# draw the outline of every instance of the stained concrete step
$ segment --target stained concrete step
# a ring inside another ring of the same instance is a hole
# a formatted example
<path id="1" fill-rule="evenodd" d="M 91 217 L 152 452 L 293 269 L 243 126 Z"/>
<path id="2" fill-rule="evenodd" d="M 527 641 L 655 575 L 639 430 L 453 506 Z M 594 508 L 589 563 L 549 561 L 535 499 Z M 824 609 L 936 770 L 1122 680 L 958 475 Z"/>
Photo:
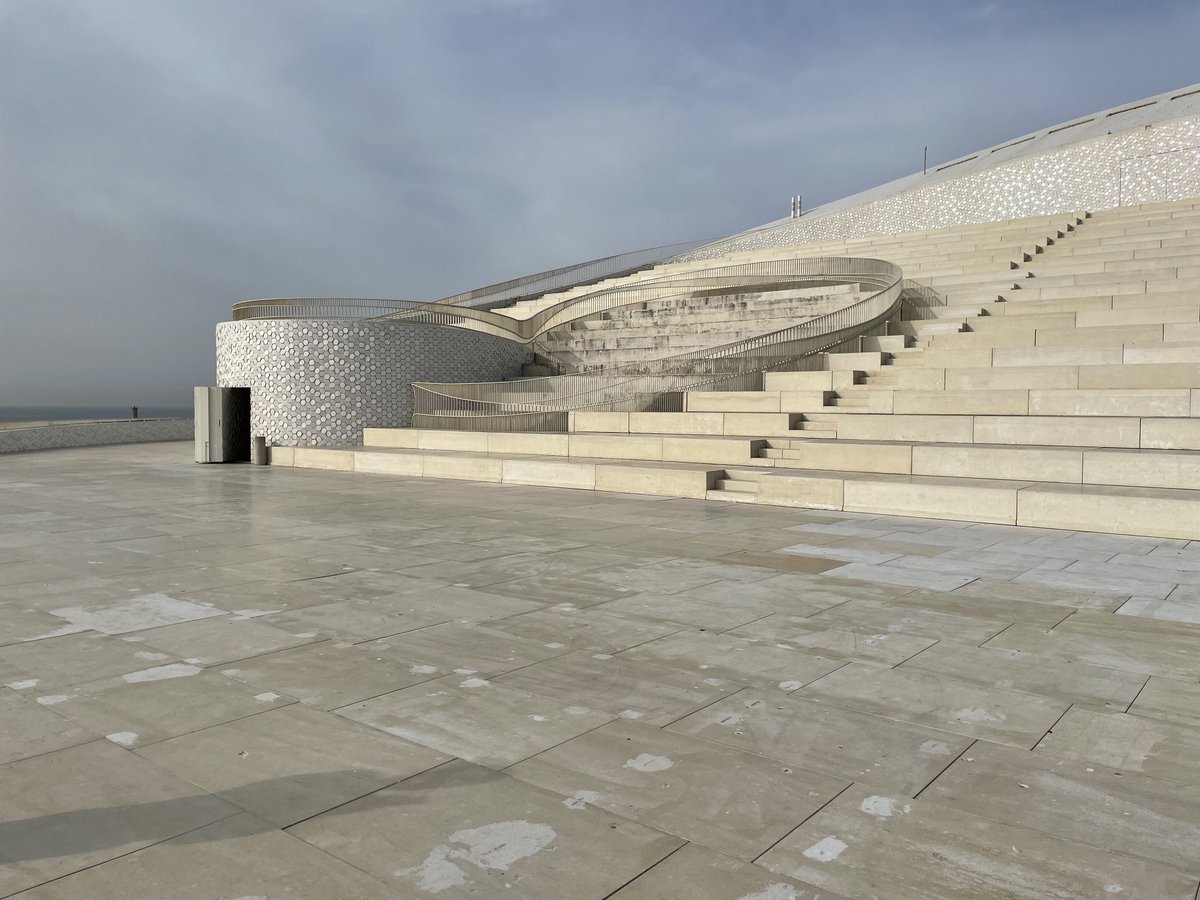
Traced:
<path id="1" fill-rule="evenodd" d="M 1044 482 L 821 471 L 774 471 L 757 478 L 757 491 L 736 484 L 753 480 L 721 468 L 663 462 L 636 462 L 539 456 L 511 456 L 464 452 L 347 447 L 341 448 L 272 448 L 271 465 L 345 470 L 352 472 L 552 486 L 707 499 L 723 479 L 735 488 L 722 493 L 738 494 L 762 504 L 1022 525 L 1037 527 L 1189 539 L 1200 537 L 1200 491 L 1090 485 L 1053 484 Z"/>
<path id="2" fill-rule="evenodd" d="M 665 462 L 643 462 L 607 459 L 567 458 L 552 456 L 488 454 L 459 451 L 408 450 L 371 447 L 307 448 L 281 448 L 272 448 L 271 465 L 337 470 L 371 474 L 441 478 L 482 482 L 536 485 L 703 499 L 725 473 L 723 468 Z"/>

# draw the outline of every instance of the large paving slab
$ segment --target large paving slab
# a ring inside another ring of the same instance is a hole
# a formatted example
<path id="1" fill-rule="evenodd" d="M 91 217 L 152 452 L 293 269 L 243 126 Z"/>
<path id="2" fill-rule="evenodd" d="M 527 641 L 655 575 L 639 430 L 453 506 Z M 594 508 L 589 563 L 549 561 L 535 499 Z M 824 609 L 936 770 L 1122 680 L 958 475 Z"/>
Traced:
<path id="1" fill-rule="evenodd" d="M 566 603 L 542 610 L 536 610 L 489 623 L 491 627 L 547 644 L 558 644 L 571 649 L 586 649 L 613 654 L 682 630 L 683 626 L 665 622 L 655 623 L 598 609 L 579 608 L 573 603 Z"/>
<path id="2" fill-rule="evenodd" d="M 896 665 L 920 653 L 938 642 L 933 638 L 926 638 L 899 632 L 876 632 L 864 626 L 859 629 L 833 626 L 822 620 L 775 614 L 767 616 L 726 632 L 731 636 L 769 640 L 790 648 L 839 658 L 868 660 L 888 665 Z"/>
<path id="3" fill-rule="evenodd" d="M 123 675 L 179 661 L 176 657 L 161 652 L 145 650 L 119 637 L 87 632 L 43 639 L 0 648 L 0 682 L 10 685 L 19 684 L 24 689 L 36 688 L 42 691 L 114 675 Z"/>
<path id="4" fill-rule="evenodd" d="M 691 672 L 703 677 L 716 677 L 749 686 L 773 688 L 789 693 L 847 664 L 845 659 L 823 657 L 791 649 L 772 642 L 713 634 L 709 632 L 685 631 L 639 645 L 620 654 L 621 659 L 639 660 Z"/>
<path id="5" fill-rule="evenodd" d="M 611 720 L 614 715 L 541 693 L 535 693 L 473 675 L 451 675 L 344 707 L 338 714 L 404 739 L 485 766 L 503 768 Z"/>
<path id="6" fill-rule="evenodd" d="M 669 730 L 744 750 L 802 768 L 807 768 L 915 795 L 972 743 L 970 737 L 890 720 L 797 697 L 745 692 L 715 704 L 669 726 Z"/>
<path id="7" fill-rule="evenodd" d="M 1192 607 L 1200 547 L 1180 541 L 518 486 L 238 466 L 195 466 L 186 444 L 6 455 L 0 477 L 0 894 L 71 900 L 156 898 L 504 896 L 705 900 L 864 897 L 1112 896 L 1195 897 L 1200 681 Z M 857 578 L 791 569 L 836 564 L 841 553 Z"/>
<path id="8" fill-rule="evenodd" d="M 445 673 L 435 667 L 391 655 L 383 656 L 370 650 L 372 642 L 356 645 L 340 641 L 321 641 L 292 649 L 256 656 L 219 669 L 222 675 L 266 691 L 275 692 L 322 709 L 333 709 L 429 680 Z"/>
<path id="9" fill-rule="evenodd" d="M 297 705 L 257 715 L 138 749 L 139 755 L 266 821 L 285 826 L 317 814 L 446 761 L 450 757 L 421 746 L 393 739 L 333 714 Z"/>
<path id="10" fill-rule="evenodd" d="M 910 800 L 855 785 L 758 860 L 767 869 L 854 897 L 886 897 L 890 900 L 996 900 L 1122 896 L 1161 900 L 1194 898 L 1198 878 L 1169 866 L 1115 853 L 966 814 L 945 803 L 925 799 Z"/>
<path id="11" fill-rule="evenodd" d="M 456 761 L 294 827 L 290 833 L 390 884 L 402 896 L 433 896 L 447 898 L 518 896 L 532 900 L 558 900 L 563 896 L 602 899 L 684 844 L 680 838 L 584 805 L 565 803 L 562 797 L 500 773 Z"/>
<path id="12" fill-rule="evenodd" d="M 603 710 L 618 716 L 664 725 L 739 690 L 741 685 L 716 676 L 702 676 L 645 662 L 583 651 L 576 651 L 499 677 L 495 683 Z"/>
<path id="13" fill-rule="evenodd" d="M 140 673 L 144 677 L 116 676 L 63 688 L 57 693 L 40 693 L 35 698 L 38 704 L 125 747 L 144 745 L 259 713 L 292 703 L 292 699 L 256 688 L 188 664 L 178 664 Z"/>
<path id="14" fill-rule="evenodd" d="M 776 763 L 759 756 L 634 722 L 619 720 L 568 741 L 506 771 L 513 776 L 564 795 L 567 803 L 595 806 L 644 823 L 745 860 L 753 860 L 850 785 L 848 780 Z"/>
<path id="15" fill-rule="evenodd" d="M 328 900 L 332 898 L 354 898 L 358 900 L 395 900 L 394 888 L 348 864 L 332 859 L 319 849 L 247 814 L 240 814 L 173 839 L 15 895 L 22 900 L 128 900 L 135 897 L 181 900 L 211 900 L 215 897 L 244 898 L 286 897 L 290 900 Z"/>
<path id="16" fill-rule="evenodd" d="M 1062 758 L 1091 762 L 1193 785 L 1200 785 L 1200 728 L 1133 715 L 1107 714 L 1074 707 L 1064 716 L 1035 748 L 1039 752 Z"/>
<path id="17" fill-rule="evenodd" d="M 455 622 L 425 628 L 362 644 L 362 648 L 383 658 L 398 657 L 420 666 L 432 666 L 445 673 L 478 674 L 488 677 L 527 666 L 566 652 L 565 646 L 546 646 L 557 642 L 540 642 L 482 626 Z"/>
<path id="18" fill-rule="evenodd" d="M 1171 864 L 1200 878 L 1200 787 L 1172 782 L 1084 762 L 1057 759 L 979 741 L 921 794 L 923 799 L 935 799 L 982 818 L 1022 826 L 1103 849 Z"/>
<path id="19" fill-rule="evenodd" d="M 30 698 L 8 690 L 0 692 L 0 723 L 0 764 L 6 763 L 91 741 L 102 735 L 54 712 Z"/>
<path id="20" fill-rule="evenodd" d="M 157 766 L 108 741 L 97 741 L 0 766 L 0 893 L 5 896 L 190 831 L 231 815 L 235 807 Z"/>
<path id="21" fill-rule="evenodd" d="M 954 643 L 946 641 L 931 646 L 902 663 L 903 670 L 918 669 L 980 686 L 1015 690 L 1068 701 L 1074 704 L 1124 712 L 1144 688 L 1147 677 L 1118 669 L 1104 668 L 1057 657 Z"/>
<path id="22" fill-rule="evenodd" d="M 803 688 L 799 696 L 975 737 L 1031 748 L 1071 706 L 1067 702 L 1016 691 L 975 685 L 916 669 L 886 669 L 856 661 Z"/>
<path id="23" fill-rule="evenodd" d="M 717 900 L 839 900 L 847 900 L 843 896 L 781 876 L 754 865 L 720 854 L 700 845 L 689 844 L 671 855 L 614 895 L 614 900 L 694 900 L 700 896 Z"/>

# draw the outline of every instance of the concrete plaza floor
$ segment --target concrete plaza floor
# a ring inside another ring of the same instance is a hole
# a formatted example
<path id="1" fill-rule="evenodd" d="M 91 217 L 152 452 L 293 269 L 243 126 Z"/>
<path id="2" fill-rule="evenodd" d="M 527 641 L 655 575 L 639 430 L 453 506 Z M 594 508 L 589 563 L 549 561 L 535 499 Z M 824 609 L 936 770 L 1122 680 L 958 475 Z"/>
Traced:
<path id="1" fill-rule="evenodd" d="M 681 898 L 1196 898 L 1200 873 L 1200 543 L 511 486 L 313 471 L 191 464 L 189 445 L 156 444 L 0 456 L 0 837 L 0 898 L 125 898 Z"/>

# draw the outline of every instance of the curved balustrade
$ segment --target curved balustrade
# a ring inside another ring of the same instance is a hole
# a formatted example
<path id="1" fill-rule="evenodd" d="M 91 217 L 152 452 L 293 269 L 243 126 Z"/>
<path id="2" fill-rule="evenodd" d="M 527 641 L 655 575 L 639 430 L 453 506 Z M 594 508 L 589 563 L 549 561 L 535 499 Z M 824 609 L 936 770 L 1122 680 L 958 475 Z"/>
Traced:
<path id="1" fill-rule="evenodd" d="M 237 302 L 232 308 L 232 320 L 287 318 L 333 319 L 338 318 L 376 318 L 423 307 L 464 307 L 487 309 L 608 278 L 634 273 L 649 266 L 704 245 L 710 241 L 691 241 L 617 254 L 517 278 L 456 294 L 434 301 L 395 300 L 356 298 L 266 298 Z"/>
<path id="2" fill-rule="evenodd" d="M 743 275 L 764 275 L 753 267 L 788 268 L 807 270 L 809 278 L 851 281 L 879 289 L 859 302 L 787 328 L 752 338 L 648 362 L 575 374 L 506 382 L 467 384 L 414 384 L 414 427 L 468 430 L 566 431 L 572 410 L 602 410 L 681 411 L 683 392 L 696 389 L 747 390 L 759 388 L 765 371 L 816 367 L 820 353 L 851 348 L 863 337 L 884 328 L 906 299 L 914 308 L 940 304 L 941 300 L 931 289 L 903 280 L 900 268 L 882 260 L 838 258 L 776 260 L 720 269 L 741 269 Z"/>

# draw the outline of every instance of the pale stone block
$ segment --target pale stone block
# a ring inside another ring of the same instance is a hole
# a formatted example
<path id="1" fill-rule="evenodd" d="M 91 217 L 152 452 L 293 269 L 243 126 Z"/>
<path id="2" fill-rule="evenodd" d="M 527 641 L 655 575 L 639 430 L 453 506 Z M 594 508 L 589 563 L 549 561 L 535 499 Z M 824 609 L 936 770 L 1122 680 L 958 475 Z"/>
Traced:
<path id="1" fill-rule="evenodd" d="M 718 412 L 690 412 L 676 413 L 632 412 L 628 414 L 628 431 L 635 434 L 656 433 L 691 434 L 723 434 L 727 414 Z"/>
<path id="2" fill-rule="evenodd" d="M 963 446 L 919 445 L 912 448 L 912 471 L 913 475 L 1080 483 L 1083 478 L 1083 450 L 1070 448 L 1010 447 L 968 445 Z"/>
<path id="3" fill-rule="evenodd" d="M 1200 383 L 1200 364 L 1190 363 L 1172 364 L 1111 365 L 1101 366 L 1078 366 L 1079 388 L 1089 390 L 1167 388 L 1189 388 Z M 1047 384 L 1040 387 L 1055 388 L 1061 386 Z"/>
<path id="4" fill-rule="evenodd" d="M 945 373 L 945 390 L 950 391 L 989 391 L 1038 388 L 1059 389 L 1073 389 L 1078 387 L 1079 366 L 1042 366 L 1020 367 L 947 369 Z"/>
<path id="5" fill-rule="evenodd" d="M 1118 485 L 1179 489 L 1194 489 L 1200 485 L 1200 459 L 1192 451 L 1112 450 L 1084 450 L 1084 482 L 1091 484 Z"/>
<path id="6" fill-rule="evenodd" d="M 1106 296 L 1073 298 L 1068 300 L 1020 301 L 1020 294 L 1010 297 L 1008 302 L 999 305 L 1003 316 L 1007 318 L 1034 316 L 1039 316 L 1050 313 L 1090 310 L 1105 310 L 1113 308 L 1113 298 Z"/>
<path id="7" fill-rule="evenodd" d="M 958 480 L 930 478 L 892 479 L 877 475 L 874 479 L 848 477 L 844 485 L 844 510 L 849 511 L 1005 524 L 1015 524 L 1017 511 L 1017 491 L 1027 482 L 978 481 L 967 485 Z"/>
<path id="8" fill-rule="evenodd" d="M 488 453 L 488 432 L 456 431 L 432 429 L 418 430 L 418 448 L 424 450 L 442 450 L 481 453 Z"/>
<path id="9" fill-rule="evenodd" d="M 1140 439 L 1140 421 L 1136 418 L 1106 418 L 1027 416 L 1023 417 L 979 417 L 974 420 L 974 443 L 1003 444 L 1022 444 L 1087 447 L 1138 447 Z"/>
<path id="10" fill-rule="evenodd" d="M 890 367 L 871 377 L 865 384 L 873 389 L 881 389 L 942 390 L 947 386 L 945 381 L 947 370 L 938 368 L 916 367 Z"/>
<path id="11" fill-rule="evenodd" d="M 686 392 L 685 397 L 685 409 L 690 412 L 780 412 L 780 391 L 722 391 L 720 392 Z"/>
<path id="12" fill-rule="evenodd" d="M 1162 489 L 1092 485 L 1043 485 L 1025 488 L 1020 494 L 1018 524 L 1036 527 L 1172 538 L 1192 539 L 1200 535 L 1200 503 L 1196 500 L 1194 491 L 1174 491 Z"/>
<path id="13" fill-rule="evenodd" d="M 409 428 L 369 428 L 363 428 L 363 445 L 370 447 L 383 447 L 413 449 L 418 449 L 421 430 Z"/>
<path id="14" fill-rule="evenodd" d="M 832 380 L 832 373 L 828 371 L 805 371 L 801 372 L 764 372 L 763 381 L 764 390 L 771 391 L 825 391 L 833 389 Z"/>
<path id="15" fill-rule="evenodd" d="M 1120 362 L 1137 365 L 1146 364 L 1200 363 L 1200 344 L 1190 345 L 1133 346 L 1125 346 Z"/>
<path id="16" fill-rule="evenodd" d="M 790 412 L 783 413 L 724 413 L 720 432 L 729 435 L 786 435 L 792 430 L 796 415 Z"/>
<path id="17" fill-rule="evenodd" d="M 499 482 L 502 478 L 503 458 L 484 456 L 447 455 L 435 453 L 425 453 L 422 460 L 422 476 L 429 477 L 487 482 Z"/>
<path id="18" fill-rule="evenodd" d="M 967 323 L 971 333 L 994 335 L 1018 333 L 1032 335 L 1036 329 L 1047 328 L 1067 328 L 1074 327 L 1076 323 L 1076 314 L 1072 312 L 1043 312 L 1033 318 L 1026 316 L 1010 317 L 1006 315 L 997 317 L 981 317 Z M 1016 303 L 996 304 L 1001 308 L 1011 307 Z"/>
<path id="19" fill-rule="evenodd" d="M 526 432 L 492 432 L 487 434 L 487 451 L 494 454 L 560 456 L 568 455 L 569 436 L 565 434 Z"/>
<path id="20" fill-rule="evenodd" d="M 997 348 L 1008 348 L 1031 347 L 1035 345 L 1035 329 L 1028 329 L 1005 332 L 965 332 L 937 336 L 930 343 L 930 349 L 945 351 L 953 349 L 970 349 L 977 350 L 984 347 Z"/>
<path id="21" fill-rule="evenodd" d="M 905 443 L 885 444 L 857 444 L 852 441 L 839 440 L 827 442 L 794 441 L 786 457 L 774 461 L 777 469 L 793 467 L 807 469 L 862 472 L 881 474 L 911 474 L 913 446 Z"/>
<path id="22" fill-rule="evenodd" d="M 860 352 L 856 353 L 834 353 L 826 354 L 826 366 L 829 371 L 835 371 L 856 370 L 868 372 L 878 371 L 884 364 L 884 354 L 877 352 Z"/>
<path id="23" fill-rule="evenodd" d="M 635 464 L 597 464 L 595 472 L 597 490 L 617 492 L 704 499 L 708 490 L 715 488 L 717 480 L 724 475 L 724 469 L 708 469 L 695 467 L 651 466 L 639 466 Z"/>
<path id="24" fill-rule="evenodd" d="M 786 474 L 775 472 L 759 480 L 758 501 L 771 505 L 805 508 L 841 510 L 843 501 L 843 478 L 826 475 L 810 475 Z"/>
<path id="25" fill-rule="evenodd" d="M 1181 324 L 1165 324 L 1163 342 L 1193 342 L 1200 343 L 1200 323 L 1190 322 Z"/>
<path id="26" fill-rule="evenodd" d="M 1119 365 L 1124 361 L 1121 346 L 1100 348 L 1063 348 L 1037 347 L 1025 349 L 1015 348 L 996 350 L 993 355 L 992 365 L 999 367 L 1019 366 L 1023 367 L 1046 366 Z"/>
<path id="27" fill-rule="evenodd" d="M 662 460 L 662 435 L 582 433 L 577 432 L 569 435 L 569 455 L 573 457 L 655 460 Z"/>
<path id="28" fill-rule="evenodd" d="M 570 414 L 569 430 L 573 432 L 629 432 L 630 412 L 609 412 L 575 411 Z"/>
<path id="29" fill-rule="evenodd" d="M 289 467 L 294 465 L 294 448 L 290 447 L 269 447 L 268 452 L 269 465 Z"/>
<path id="30" fill-rule="evenodd" d="M 1077 326 L 1084 327 L 1155 324 L 1168 323 L 1200 323 L 1200 306 L 1180 306 L 1139 308 L 1135 306 L 1103 311 L 1082 311 L 1077 314 Z"/>
<path id="31" fill-rule="evenodd" d="M 833 371 L 829 373 L 833 391 L 842 391 L 853 387 L 858 384 L 867 377 L 868 373 L 854 369 L 844 369 Z"/>
<path id="32" fill-rule="evenodd" d="M 595 463 L 557 459 L 509 458 L 502 461 L 502 481 L 506 483 L 549 486 L 591 490 L 596 487 Z"/>
<path id="33" fill-rule="evenodd" d="M 889 353 L 906 348 L 906 336 L 902 334 L 897 335 L 869 336 L 863 338 L 862 347 L 864 351 L 881 351 Z"/>
<path id="34" fill-rule="evenodd" d="M 418 451 L 402 451 L 388 452 L 383 449 L 367 449 L 354 451 L 354 468 L 356 472 L 420 477 L 423 473 L 422 453 Z"/>
<path id="35" fill-rule="evenodd" d="M 1141 439 L 1140 444 L 1141 448 L 1176 450 L 1200 450 L 1200 421 L 1192 418 L 1184 419 L 1166 419 L 1144 418 L 1141 422 Z"/>
<path id="36" fill-rule="evenodd" d="M 1037 347 L 1072 348 L 1098 348 L 1115 347 L 1135 343 L 1154 343 L 1161 342 L 1163 338 L 1163 325 L 1137 325 L 1064 329 L 1039 329 L 1036 334 Z"/>
<path id="37" fill-rule="evenodd" d="M 293 463 L 294 467 L 350 471 L 354 469 L 354 452 L 348 449 L 296 447 L 293 451 Z"/>
<path id="38" fill-rule="evenodd" d="M 829 391 L 790 391 L 779 391 L 779 407 L 782 412 L 797 412 L 816 411 L 822 409 L 831 397 L 833 392 Z"/>
<path id="39" fill-rule="evenodd" d="M 1197 306 L 1197 295 L 1192 292 L 1168 292 L 1159 294 L 1140 296 L 1120 296 L 1112 298 L 1113 309 L 1138 309 L 1150 306 L 1161 308 L 1173 306 L 1193 307 Z"/>
<path id="40" fill-rule="evenodd" d="M 947 390 L 943 391 L 896 391 L 893 397 L 893 411 L 898 414 L 960 415 L 979 414 L 1004 415 L 1025 415 L 1029 410 L 1029 390 L 967 390 L 961 391 Z"/>
<path id="41" fill-rule="evenodd" d="M 973 441 L 973 431 L 972 416 L 904 415 L 900 416 L 863 414 L 859 415 L 839 415 L 831 417 L 836 423 L 839 439 L 961 443 Z"/>
<path id="42" fill-rule="evenodd" d="M 1034 415 L 1061 416 L 1129 416 L 1184 417 L 1191 414 L 1191 397 L 1188 389 L 1104 389 L 1100 390 L 1033 390 L 1029 392 L 1029 414 Z"/>
<path id="43" fill-rule="evenodd" d="M 750 440 L 743 438 L 718 437 L 708 438 L 690 436 L 684 437 L 663 435 L 661 445 L 662 460 L 688 462 L 715 463 L 741 465 L 747 464 L 755 455 L 757 451 L 766 447 L 767 441 L 762 439 Z"/>
<path id="44" fill-rule="evenodd" d="M 992 366 L 994 354 L 1004 352 L 1030 352 L 1031 349 L 1019 348 L 1008 350 L 994 350 L 988 347 L 973 349 L 964 349 L 942 350 L 932 348 L 925 351 L 921 354 L 921 364 L 926 367 L 937 368 L 983 367 Z"/>

